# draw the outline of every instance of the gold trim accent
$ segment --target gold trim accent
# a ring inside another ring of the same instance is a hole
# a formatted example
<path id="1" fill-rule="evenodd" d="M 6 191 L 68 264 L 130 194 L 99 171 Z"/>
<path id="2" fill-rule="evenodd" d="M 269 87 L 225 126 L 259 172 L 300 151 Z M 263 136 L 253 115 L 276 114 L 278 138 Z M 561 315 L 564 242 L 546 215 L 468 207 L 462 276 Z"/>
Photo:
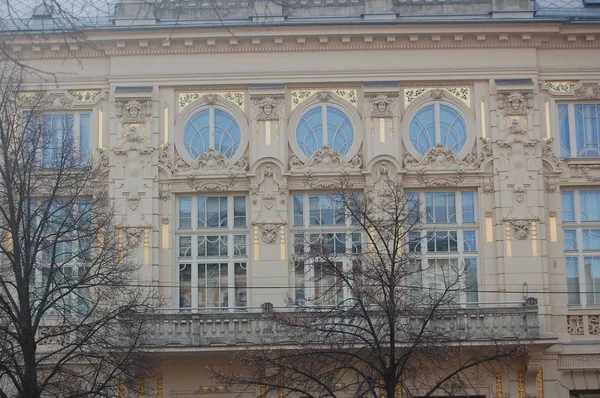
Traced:
<path id="1" fill-rule="evenodd" d="M 122 378 L 120 377 L 119 376 L 118 383 L 118 397 L 121 398 L 125 398 L 125 384 Z"/>
<path id="2" fill-rule="evenodd" d="M 524 379 L 524 373 L 521 369 L 519 372 L 518 370 L 518 398 L 525 398 Z"/>
<path id="3" fill-rule="evenodd" d="M 260 121 L 257 121 L 256 126 L 256 138 L 259 140 L 261 137 L 261 132 Z"/>
<path id="4" fill-rule="evenodd" d="M 538 372 L 536 377 L 537 385 L 537 398 L 544 398 L 544 394 L 543 375 L 543 368 L 540 368 Z"/>
<path id="5" fill-rule="evenodd" d="M 279 118 L 276 122 L 276 138 L 279 139 L 280 137 L 280 123 Z"/>
<path id="6" fill-rule="evenodd" d="M 390 121 L 390 136 L 393 136 L 394 134 L 394 121 L 393 117 L 389 119 Z"/>
<path id="7" fill-rule="evenodd" d="M 374 137 L 375 135 L 375 126 L 374 119 L 372 116 L 370 119 L 370 128 L 371 136 Z"/>
<path id="8" fill-rule="evenodd" d="M 569 93 L 575 87 L 579 84 L 579 80 L 569 80 L 567 81 L 544 81 L 544 85 L 550 92 L 555 93 Z"/>
<path id="9" fill-rule="evenodd" d="M 102 90 L 68 90 L 68 94 L 76 98 L 79 102 L 86 103 L 95 103 L 98 98 L 102 92 Z"/>
<path id="10" fill-rule="evenodd" d="M 145 394 L 145 388 L 144 381 L 143 379 L 139 379 L 137 383 L 138 397 L 139 398 L 144 398 Z"/>
<path id="11" fill-rule="evenodd" d="M 506 256 L 508 257 L 512 257 L 512 245 L 511 238 L 512 240 L 511 231 L 511 225 L 509 221 L 505 222 L 505 230 L 506 250 Z"/>
<path id="12" fill-rule="evenodd" d="M 156 379 L 156 397 L 159 398 L 163 398 L 163 378 L 162 376 L 158 376 Z"/>
<path id="13" fill-rule="evenodd" d="M 499 368 L 496 372 L 496 398 L 502 398 L 503 393 L 502 392 L 502 373 L 500 369 Z"/>
<path id="14" fill-rule="evenodd" d="M 531 227 L 532 247 L 532 254 L 535 258 L 536 257 L 538 256 L 538 251 L 537 230 L 537 223 L 534 219 L 531 222 Z"/>

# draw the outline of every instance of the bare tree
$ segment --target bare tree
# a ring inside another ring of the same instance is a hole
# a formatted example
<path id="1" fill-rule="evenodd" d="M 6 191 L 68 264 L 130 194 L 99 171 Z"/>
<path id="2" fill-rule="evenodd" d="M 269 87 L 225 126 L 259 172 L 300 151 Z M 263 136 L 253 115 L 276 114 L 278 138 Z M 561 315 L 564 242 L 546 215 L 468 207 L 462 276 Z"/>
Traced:
<path id="1" fill-rule="evenodd" d="M 118 389 L 126 388 L 126 382 L 143 373 L 150 364 L 139 344 L 147 328 L 144 317 L 156 304 L 155 291 L 138 282 L 137 265 L 129 259 L 127 240 L 136 238 L 127 235 L 117 222 L 105 183 L 86 146 L 77 136 L 84 137 L 85 122 L 69 114 L 45 113 L 46 99 L 34 95 L 22 96 L 21 87 L 25 72 L 9 60 L 0 64 L 0 397 L 23 397 L 58 396 L 62 397 L 115 396 Z"/>
<path id="2" fill-rule="evenodd" d="M 339 192 L 331 197 L 334 220 L 339 218 L 358 239 L 352 239 L 352 247 L 343 244 L 344 236 L 335 243 L 335 234 L 321 234 L 297 235 L 293 263 L 297 275 L 304 272 L 312 275 L 313 295 L 300 302 L 290 300 L 290 311 L 270 311 L 265 315 L 279 332 L 279 345 L 250 349 L 234 357 L 233 363 L 249 364 L 243 373 L 233 366 L 228 369 L 214 368 L 212 373 L 227 383 L 260 386 L 260 395 L 265 396 L 271 389 L 286 394 L 313 397 L 399 397 L 443 395 L 462 396 L 482 379 L 484 373 L 493 372 L 506 360 L 515 360 L 525 352 L 520 341 L 529 337 L 522 327 L 470 328 L 469 321 L 481 322 L 482 309 L 467 305 L 467 299 L 477 293 L 477 286 L 470 268 L 471 264 L 456 264 L 424 261 L 419 247 L 436 234 L 426 228 L 418 201 L 404 191 L 401 183 L 387 178 L 377 193 L 360 194 L 352 188 L 347 179 L 342 178 Z"/>

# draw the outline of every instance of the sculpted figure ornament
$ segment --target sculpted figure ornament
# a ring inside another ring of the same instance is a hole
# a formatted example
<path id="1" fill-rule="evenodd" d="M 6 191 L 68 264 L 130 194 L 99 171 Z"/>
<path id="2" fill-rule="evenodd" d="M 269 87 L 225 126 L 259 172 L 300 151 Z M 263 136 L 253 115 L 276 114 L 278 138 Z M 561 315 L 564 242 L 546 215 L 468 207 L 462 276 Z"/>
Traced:
<path id="1" fill-rule="evenodd" d="M 118 120 L 122 123 L 145 123 L 151 116 L 151 99 L 146 99 L 125 98 L 116 100 L 117 116 Z"/>
<path id="2" fill-rule="evenodd" d="M 105 169 L 109 167 L 109 159 L 106 153 L 106 148 L 97 148 L 97 150 L 99 154 L 99 163 L 102 168 L 106 168 Z"/>
<path id="3" fill-rule="evenodd" d="M 552 148 L 552 144 L 553 140 L 552 138 L 549 138 L 543 141 L 545 141 L 544 149 L 543 147 L 542 154 L 542 158 L 546 159 L 557 167 L 560 167 L 560 161 L 559 159 L 554 152 Z"/>
<path id="4" fill-rule="evenodd" d="M 390 118 L 394 116 L 392 108 L 390 105 L 394 100 L 386 94 L 381 93 L 367 100 L 371 105 L 372 110 L 370 116 L 374 118 Z"/>
<path id="5" fill-rule="evenodd" d="M 135 248 L 139 246 L 142 241 L 143 234 L 145 227 L 125 227 L 125 232 L 127 240 L 127 244 L 129 248 Z"/>
<path id="6" fill-rule="evenodd" d="M 530 230 L 531 224 L 530 220 L 522 220 L 516 219 L 518 220 L 512 220 L 510 221 L 512 229 L 512 236 L 519 240 L 524 240 L 528 238 L 530 234 Z"/>
<path id="7" fill-rule="evenodd" d="M 255 222 L 251 225 L 258 226 L 259 231 L 263 242 L 267 244 L 275 244 L 279 236 L 281 227 L 287 224 L 285 222 Z"/>
<path id="8" fill-rule="evenodd" d="M 256 115 L 256 120 L 260 121 L 273 120 L 280 120 L 279 111 L 279 107 L 282 102 L 281 96 L 266 96 L 264 97 L 259 97 L 254 100 Z"/>
<path id="9" fill-rule="evenodd" d="M 480 167 L 485 161 L 493 156 L 493 154 L 491 142 L 490 138 L 485 137 L 487 138 L 480 137 L 480 139 L 482 143 L 481 151 L 478 156 L 474 163 L 475 168 L 476 167 Z"/>
<path id="10" fill-rule="evenodd" d="M 498 103 L 498 110 L 505 115 L 527 115 L 532 109 L 531 101 L 533 98 L 533 94 L 531 91 L 523 92 L 514 91 L 510 92 L 501 92 L 499 91 L 497 95 Z"/>
<path id="11" fill-rule="evenodd" d="M 166 167 L 172 172 L 173 172 L 177 169 L 176 168 L 169 154 L 169 143 L 167 143 L 160 146 L 159 156 L 158 160 L 160 164 L 162 164 Z"/>
<path id="12" fill-rule="evenodd" d="M 455 152 L 441 144 L 437 144 L 436 146 L 430 149 L 420 161 L 417 161 L 411 156 L 409 165 L 414 166 L 423 166 L 426 168 L 448 168 L 454 166 L 467 166 L 473 162 L 461 161 L 456 155 Z M 405 158 L 405 165 L 408 159 Z"/>

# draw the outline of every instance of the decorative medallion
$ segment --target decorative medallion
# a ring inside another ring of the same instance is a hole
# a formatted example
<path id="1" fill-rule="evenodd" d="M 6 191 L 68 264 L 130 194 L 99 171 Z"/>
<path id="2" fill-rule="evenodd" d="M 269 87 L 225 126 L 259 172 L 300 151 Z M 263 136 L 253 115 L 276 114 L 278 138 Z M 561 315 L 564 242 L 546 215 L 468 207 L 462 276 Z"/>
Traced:
<path id="1" fill-rule="evenodd" d="M 518 240 L 525 240 L 529 238 L 531 234 L 532 223 L 537 223 L 538 218 L 514 218 L 512 219 L 504 219 L 504 222 L 508 225 L 510 225 L 511 231 L 511 236 L 514 236 Z"/>
<path id="2" fill-rule="evenodd" d="M 277 242 L 278 238 L 280 238 L 280 232 L 282 228 L 286 226 L 286 222 L 254 222 L 253 224 L 255 231 L 258 226 L 258 231 L 263 242 L 267 244 L 273 244 Z"/>
<path id="3" fill-rule="evenodd" d="M 277 120 L 281 119 L 281 110 L 280 108 L 284 101 L 284 95 L 278 95 L 256 96 L 252 95 L 251 98 L 254 110 L 254 116 L 257 121 Z"/>
<path id="4" fill-rule="evenodd" d="M 370 118 L 392 118 L 397 115 L 395 115 L 392 105 L 393 102 L 395 102 L 395 98 L 385 93 L 372 93 L 368 95 L 365 95 L 367 103 L 370 105 Z"/>

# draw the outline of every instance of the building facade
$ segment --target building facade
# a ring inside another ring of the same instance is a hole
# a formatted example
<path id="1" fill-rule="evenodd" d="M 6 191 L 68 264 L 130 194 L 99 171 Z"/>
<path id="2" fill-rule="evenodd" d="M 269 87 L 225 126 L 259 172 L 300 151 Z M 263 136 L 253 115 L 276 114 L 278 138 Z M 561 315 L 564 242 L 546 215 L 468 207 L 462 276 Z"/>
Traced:
<path id="1" fill-rule="evenodd" d="M 585 2 L 515 1 L 289 0 L 283 5 L 261 0 L 117 3 L 114 19 L 87 28 L 85 44 L 50 36 L 43 40 L 16 34 L 11 51 L 35 67 L 61 73 L 58 85 L 32 77 L 27 89 L 44 92 L 52 101 L 51 113 L 74 115 L 77 144 L 97 157 L 104 169 L 102 176 L 126 226 L 127 243 L 136 251 L 144 279 L 160 285 L 169 307 L 153 338 L 164 359 L 157 378 L 139 382 L 146 395 L 171 398 L 238 395 L 211 379 L 205 364 L 221 362 L 248 343 L 277 342 L 277 334 L 259 319 L 263 302 L 283 309 L 288 297 L 298 302 L 314 295 L 319 286 L 309 283 L 304 271 L 291 263 L 295 234 L 321 234 L 347 249 L 358 242 L 324 200 L 343 174 L 362 190 L 376 190 L 384 175 L 402 181 L 406 190 L 431 208 L 431 225 L 447 232 L 448 244 L 442 248 L 423 244 L 425 258 L 440 267 L 455 262 L 468 263 L 478 289 L 461 297 L 490 328 L 506 323 L 532 337 L 531 358 L 479 383 L 472 393 L 489 397 L 592 397 L 600 396 L 600 73 L 600 10 Z M 30 32 L 47 26 L 49 14 L 40 11 L 26 23 Z M 537 307 L 524 304 L 527 297 L 537 298 Z"/>

